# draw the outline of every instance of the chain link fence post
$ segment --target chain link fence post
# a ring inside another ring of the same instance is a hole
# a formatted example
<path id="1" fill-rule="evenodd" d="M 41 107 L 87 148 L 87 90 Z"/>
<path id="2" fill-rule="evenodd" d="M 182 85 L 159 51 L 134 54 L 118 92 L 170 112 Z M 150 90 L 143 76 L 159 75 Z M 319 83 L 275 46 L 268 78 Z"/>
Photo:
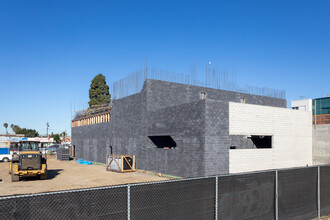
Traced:
<path id="1" fill-rule="evenodd" d="M 276 170 L 275 173 L 275 219 L 278 220 L 278 170 Z"/>
<path id="2" fill-rule="evenodd" d="M 320 166 L 318 166 L 318 178 L 317 183 L 318 181 L 317 191 L 318 205 L 318 218 L 319 220 L 321 216 L 320 215 L 320 204 L 321 206 L 320 198 Z"/>
<path id="3" fill-rule="evenodd" d="M 216 176 L 216 186 L 215 195 L 216 193 L 215 198 L 215 220 L 218 220 L 218 176 Z"/>
<path id="4" fill-rule="evenodd" d="M 130 184 L 128 184 L 127 187 L 127 219 L 130 220 Z"/>

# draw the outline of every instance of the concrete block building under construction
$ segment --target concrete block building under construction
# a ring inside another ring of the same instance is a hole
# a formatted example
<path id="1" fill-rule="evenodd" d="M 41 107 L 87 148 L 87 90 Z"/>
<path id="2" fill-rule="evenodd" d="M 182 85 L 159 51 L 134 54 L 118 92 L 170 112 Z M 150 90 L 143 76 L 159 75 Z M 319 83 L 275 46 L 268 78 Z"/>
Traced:
<path id="1" fill-rule="evenodd" d="M 202 176 L 289 167 L 312 165 L 312 116 L 311 112 L 287 109 L 285 99 L 243 93 L 183 84 L 150 79 L 146 79 L 140 92 L 113 101 L 111 112 L 106 113 L 94 121 L 90 118 L 74 119 L 72 123 L 72 142 L 75 147 L 75 157 L 105 163 L 106 155 L 110 153 L 110 146 L 113 146 L 113 154 L 125 154 L 136 155 L 136 168 L 184 177 Z"/>

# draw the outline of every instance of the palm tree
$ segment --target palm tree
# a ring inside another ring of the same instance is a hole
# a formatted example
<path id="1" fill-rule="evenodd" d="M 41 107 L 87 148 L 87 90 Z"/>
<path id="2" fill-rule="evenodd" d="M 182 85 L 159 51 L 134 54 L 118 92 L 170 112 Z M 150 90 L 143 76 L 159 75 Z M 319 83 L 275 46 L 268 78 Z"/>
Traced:
<path id="1" fill-rule="evenodd" d="M 22 129 L 17 125 L 10 124 L 12 125 L 10 126 L 14 133 L 17 134 L 20 132 L 21 132 Z"/>
<path id="2" fill-rule="evenodd" d="M 8 123 L 4 123 L 3 125 L 6 129 L 6 134 L 8 134 L 7 127 L 8 129 Z"/>
<path id="3" fill-rule="evenodd" d="M 67 134 L 66 131 L 63 131 L 61 134 L 63 138 L 65 138 Z"/>

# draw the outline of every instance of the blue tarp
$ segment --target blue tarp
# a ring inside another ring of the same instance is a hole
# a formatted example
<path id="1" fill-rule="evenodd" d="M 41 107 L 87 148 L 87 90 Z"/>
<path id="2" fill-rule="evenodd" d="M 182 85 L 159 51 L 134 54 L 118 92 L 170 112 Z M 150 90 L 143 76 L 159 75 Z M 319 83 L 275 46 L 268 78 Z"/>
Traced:
<path id="1" fill-rule="evenodd" d="M 87 161 L 82 159 L 78 159 L 77 161 L 76 159 L 76 163 L 78 163 L 84 165 L 90 165 L 93 163 L 91 161 Z"/>

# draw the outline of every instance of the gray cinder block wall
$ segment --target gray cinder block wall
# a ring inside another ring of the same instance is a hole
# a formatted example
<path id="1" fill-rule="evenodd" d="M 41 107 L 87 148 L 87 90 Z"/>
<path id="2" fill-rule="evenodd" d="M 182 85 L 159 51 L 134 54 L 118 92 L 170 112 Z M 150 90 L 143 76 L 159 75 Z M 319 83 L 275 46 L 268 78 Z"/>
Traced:
<path id="1" fill-rule="evenodd" d="M 315 165 L 326 164 L 330 164 L 330 124 L 321 124 L 316 126 L 316 128 L 313 128 L 313 164 Z"/>
<path id="2" fill-rule="evenodd" d="M 217 174 L 224 174 L 229 172 L 229 148 L 232 141 L 239 149 L 239 143 L 246 139 L 242 136 L 230 137 L 229 132 L 229 118 L 228 114 L 229 102 L 240 102 L 241 98 L 245 98 L 246 103 L 280 107 L 286 108 L 286 100 L 261 96 L 207 88 L 147 79 L 141 92 L 130 96 L 113 101 L 113 107 L 111 113 L 112 120 L 109 122 L 72 128 L 72 142 L 76 148 L 76 157 L 98 162 L 105 162 L 106 154 L 110 153 L 110 144 L 113 148 L 113 154 L 136 154 L 136 165 L 137 169 L 149 170 L 184 177 L 203 176 Z M 148 136 L 162 136 L 170 135 L 178 146 L 174 149 L 167 149 L 157 148 Z M 200 92 L 206 92 L 206 100 L 200 100 Z"/>
<path id="3" fill-rule="evenodd" d="M 170 135 L 178 146 L 174 149 L 164 149 L 156 148 L 152 141 L 148 138 L 146 151 L 147 150 L 150 156 L 147 161 L 149 165 L 147 168 L 153 167 L 158 172 L 177 175 L 185 174 L 188 176 L 200 176 L 204 174 L 204 158 L 205 124 L 204 118 L 205 118 L 205 100 L 200 100 L 194 102 L 152 110 L 147 112 L 148 117 L 147 121 L 148 125 L 148 131 L 147 136 L 155 136 Z"/>

